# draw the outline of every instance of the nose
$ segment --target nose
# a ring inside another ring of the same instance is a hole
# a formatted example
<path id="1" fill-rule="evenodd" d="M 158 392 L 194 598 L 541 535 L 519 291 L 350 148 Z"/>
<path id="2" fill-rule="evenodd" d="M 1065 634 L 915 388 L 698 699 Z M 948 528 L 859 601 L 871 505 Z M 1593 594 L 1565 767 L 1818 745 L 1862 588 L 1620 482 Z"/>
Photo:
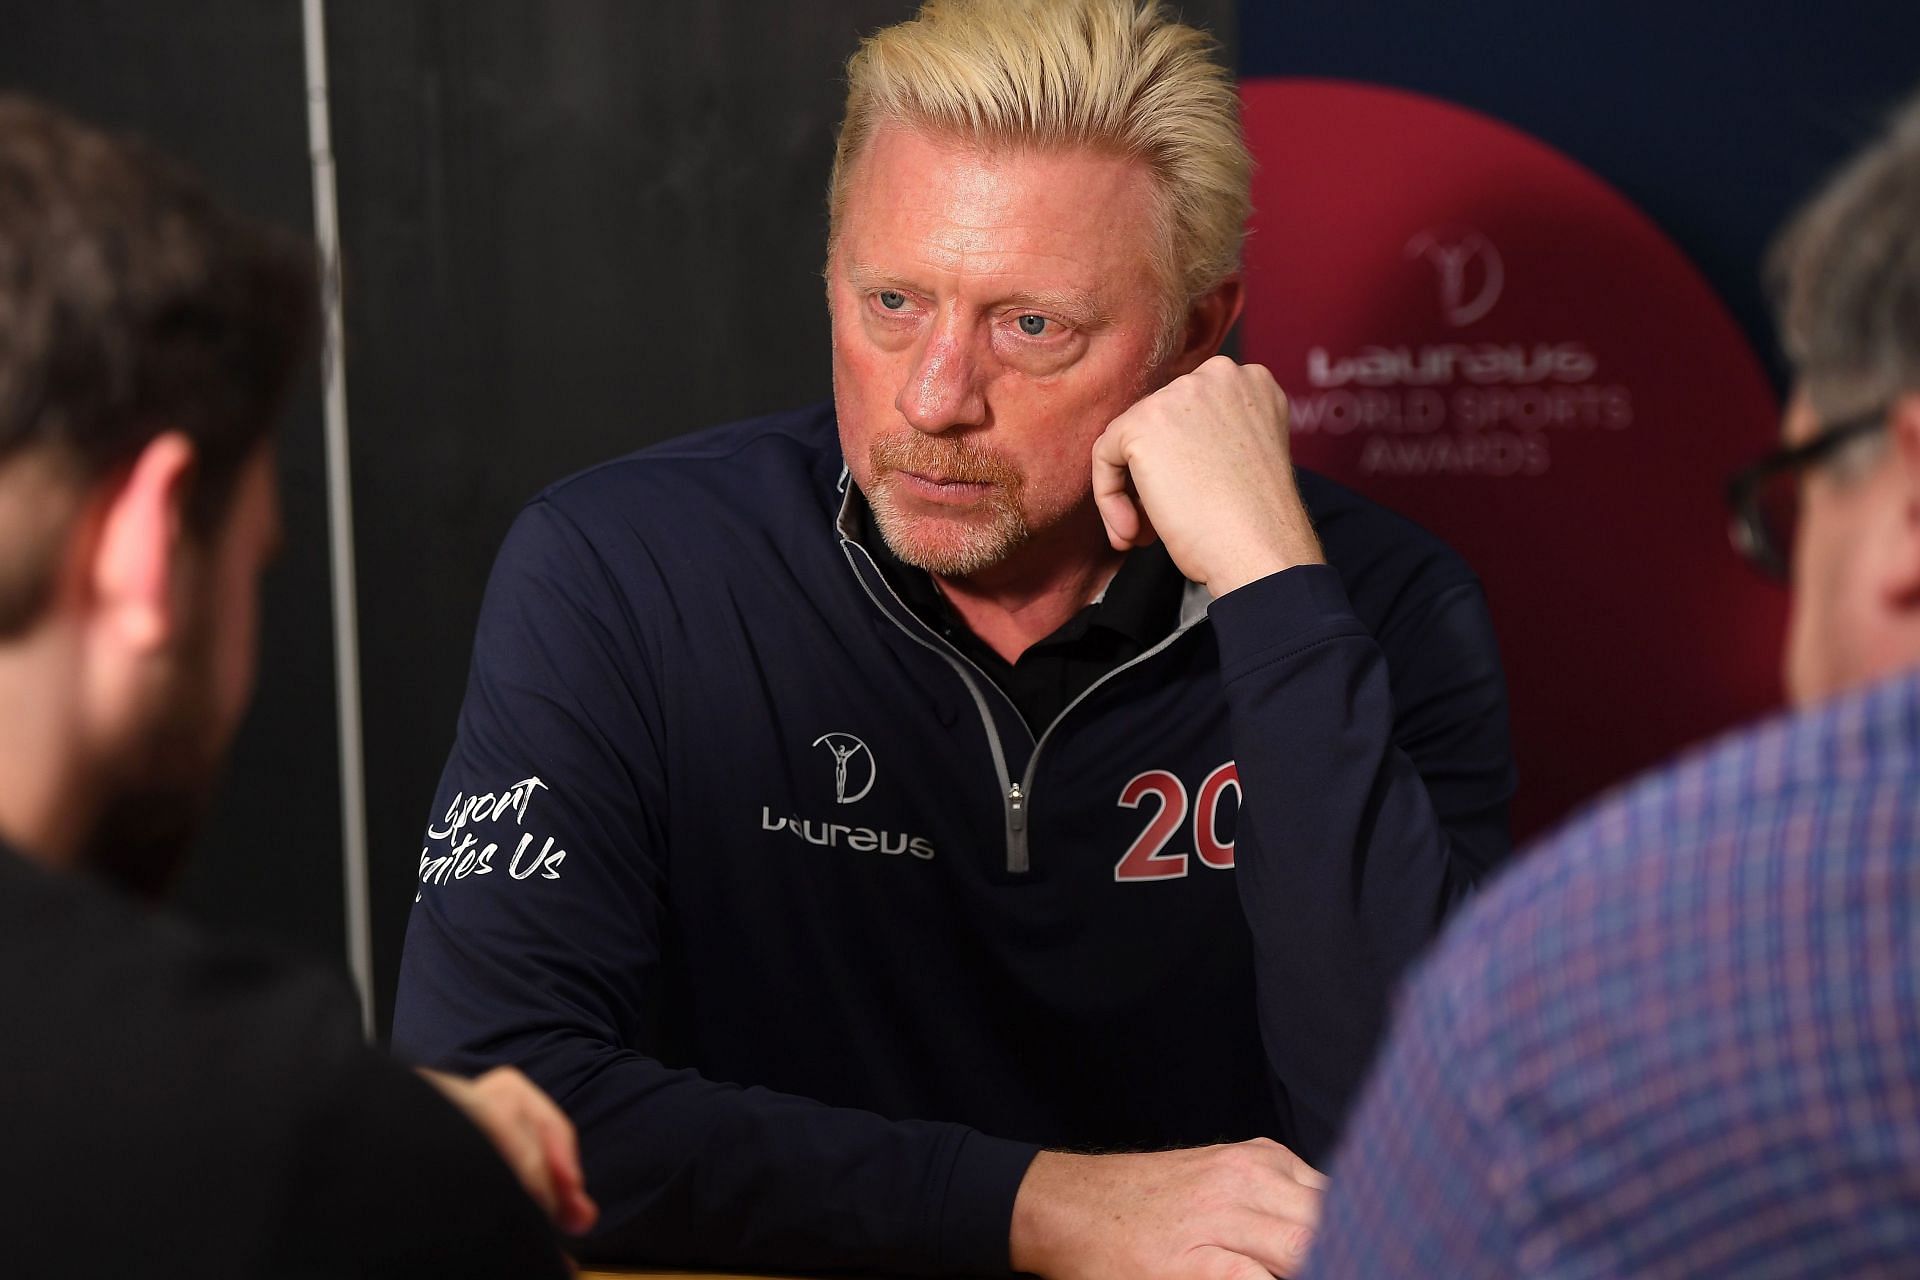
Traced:
<path id="1" fill-rule="evenodd" d="M 896 398 L 896 408 L 913 429 L 928 434 L 939 434 L 956 427 L 978 425 L 985 420 L 986 409 L 981 365 L 972 326 L 951 309 L 928 329 Z"/>

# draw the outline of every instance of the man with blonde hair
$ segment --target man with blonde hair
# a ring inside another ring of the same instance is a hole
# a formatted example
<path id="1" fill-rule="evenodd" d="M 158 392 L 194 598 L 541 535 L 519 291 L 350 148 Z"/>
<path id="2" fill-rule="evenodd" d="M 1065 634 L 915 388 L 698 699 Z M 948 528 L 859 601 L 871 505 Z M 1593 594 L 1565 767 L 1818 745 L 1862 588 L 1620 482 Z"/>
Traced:
<path id="1" fill-rule="evenodd" d="M 425 841 L 396 1017 L 396 1044 L 453 1068 L 517 1061 L 571 1111 L 604 1218 L 591 1248 L 608 1255 L 697 1264 L 1096 1277 L 1261 1276 L 1297 1265 L 1316 1218 L 1324 1153 L 1370 1055 L 1391 983 L 1466 889 L 1503 855 L 1510 776 L 1503 685 L 1478 584 L 1457 558 L 1418 530 L 1289 463 L 1284 398 L 1267 372 L 1216 355 L 1238 313 L 1249 172 L 1231 80 L 1201 33 L 1136 0 L 933 2 L 856 53 L 833 180 L 826 285 L 833 326 L 833 404 L 706 432 L 598 468 L 547 490 L 524 511 L 501 553 L 479 625 L 468 697 Z"/>

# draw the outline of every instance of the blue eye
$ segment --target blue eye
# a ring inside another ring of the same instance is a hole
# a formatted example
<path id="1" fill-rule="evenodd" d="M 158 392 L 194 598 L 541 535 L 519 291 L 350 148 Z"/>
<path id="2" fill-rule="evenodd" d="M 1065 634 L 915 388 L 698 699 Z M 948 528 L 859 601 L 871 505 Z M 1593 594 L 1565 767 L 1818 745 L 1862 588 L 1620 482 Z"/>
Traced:
<path id="1" fill-rule="evenodd" d="M 1038 337 L 1044 333 L 1049 322 L 1045 317 L 1029 314 L 1018 316 L 1017 323 L 1021 331 L 1029 337 Z"/>
<path id="2" fill-rule="evenodd" d="M 899 291 L 891 290 L 881 290 L 877 296 L 880 305 L 887 310 L 896 311 L 904 307 L 907 301 L 905 295 Z"/>

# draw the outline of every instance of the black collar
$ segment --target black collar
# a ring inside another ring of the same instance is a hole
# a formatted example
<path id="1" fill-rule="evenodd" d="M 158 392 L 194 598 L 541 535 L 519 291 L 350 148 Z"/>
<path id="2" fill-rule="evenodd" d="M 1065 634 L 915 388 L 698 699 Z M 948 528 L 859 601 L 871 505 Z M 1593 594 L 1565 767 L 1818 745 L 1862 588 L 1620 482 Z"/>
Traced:
<path id="1" fill-rule="evenodd" d="M 1159 542 L 1129 551 L 1102 594 L 1033 646 L 1033 650 L 1078 641 L 1096 627 L 1126 638 L 1140 652 L 1164 640 L 1179 624 L 1186 581 Z M 950 638 L 967 628 L 937 587 L 930 573 L 901 561 L 880 534 L 863 495 L 854 494 L 850 507 L 852 531 L 904 603 L 934 630 Z"/>

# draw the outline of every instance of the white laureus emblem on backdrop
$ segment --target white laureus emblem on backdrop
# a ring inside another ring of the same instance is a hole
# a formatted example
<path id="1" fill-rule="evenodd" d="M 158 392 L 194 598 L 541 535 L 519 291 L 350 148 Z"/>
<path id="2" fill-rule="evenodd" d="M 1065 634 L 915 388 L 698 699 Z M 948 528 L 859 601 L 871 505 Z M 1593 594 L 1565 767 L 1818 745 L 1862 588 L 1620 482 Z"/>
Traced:
<path id="1" fill-rule="evenodd" d="M 1409 259 L 1422 258 L 1432 264 L 1438 275 L 1440 308 L 1449 326 L 1461 328 L 1485 316 L 1499 299 L 1504 283 L 1504 264 L 1495 246 L 1482 234 L 1471 229 L 1455 232 L 1428 230 L 1415 235 L 1405 246 L 1404 256 Z M 1477 275 L 1477 285 L 1469 294 L 1469 279 Z M 1471 270 L 1478 263 L 1478 273 Z"/>
<path id="2" fill-rule="evenodd" d="M 826 746 L 834 758 L 836 803 L 851 804 L 863 798 L 872 788 L 877 772 L 871 751 L 863 741 L 849 733 L 831 732 L 814 739 L 813 746 Z M 855 791 L 852 787 L 853 782 L 864 775 L 864 781 Z M 859 764 L 864 759 L 864 768 Z"/>

